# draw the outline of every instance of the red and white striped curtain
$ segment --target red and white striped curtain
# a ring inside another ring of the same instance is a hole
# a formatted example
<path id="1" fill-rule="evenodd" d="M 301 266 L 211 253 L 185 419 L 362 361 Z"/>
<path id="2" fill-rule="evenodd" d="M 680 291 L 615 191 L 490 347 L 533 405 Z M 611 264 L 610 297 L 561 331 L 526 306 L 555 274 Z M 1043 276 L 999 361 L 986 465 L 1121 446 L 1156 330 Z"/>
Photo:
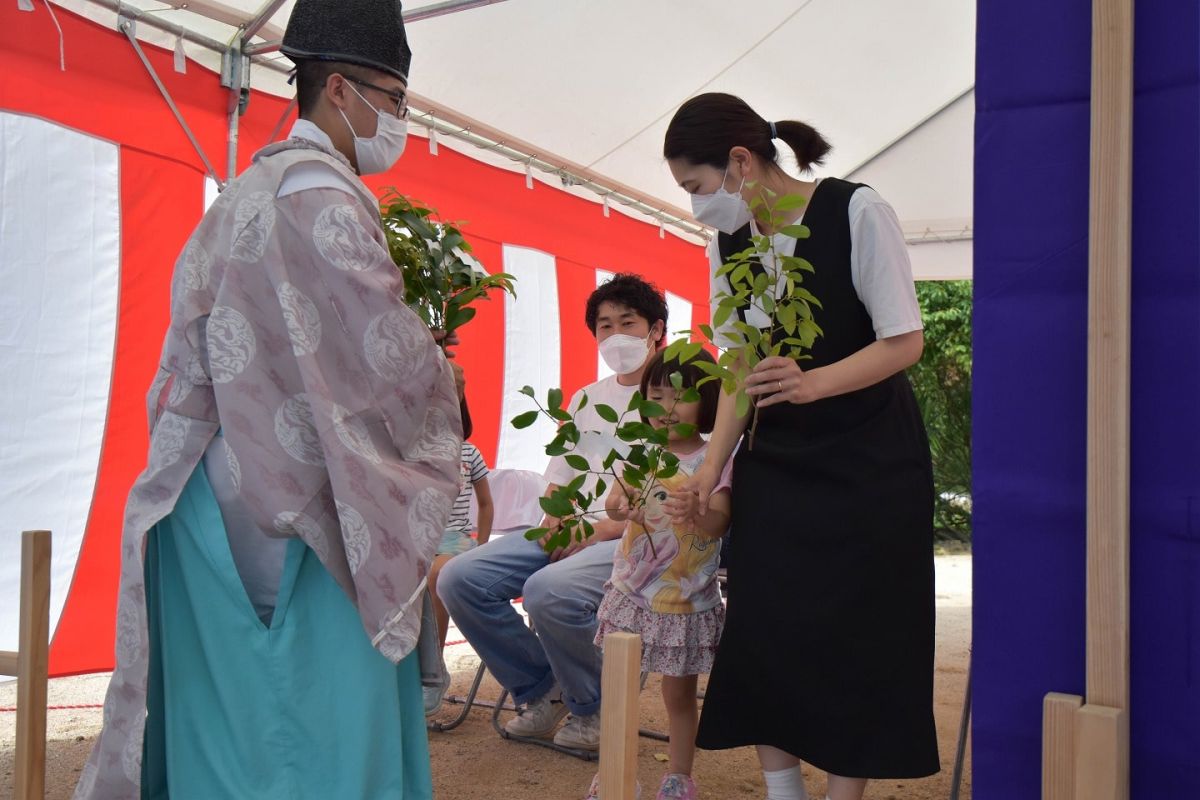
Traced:
<path id="1" fill-rule="evenodd" d="M 147 441 L 144 395 L 156 365 L 168 311 L 169 283 L 175 258 L 206 207 L 205 168 L 123 35 L 60 10 L 67 70 L 60 70 L 57 32 L 47 14 L 19 12 L 13 3 L 0 5 L 0 283 L 0 519 L 0 650 L 16 647 L 19 530 L 45 527 L 54 531 L 51 672 L 55 676 L 111 669 L 121 518 L 127 490 L 144 465 Z M 539 184 L 527 190 L 523 174 L 488 166 L 445 147 L 435 156 L 415 140 L 395 170 L 371 181 L 376 190 L 393 186 L 463 225 L 477 257 L 491 271 L 504 270 L 518 276 L 518 296 L 482 303 L 477 317 L 463 332 L 459 358 L 466 371 L 476 442 L 491 466 L 541 470 L 546 430 L 515 431 L 506 421 L 530 406 L 517 390 L 526 384 L 570 392 L 602 375 L 593 338 L 583 319 L 586 296 L 612 271 L 640 272 L 669 294 L 672 332 L 708 320 L 706 260 L 700 248 L 619 213 L 605 218 L 600 205 Z M 192 63 L 186 75 L 173 72 L 172 54 L 146 45 L 149 57 L 211 160 L 224 164 L 227 95 L 213 74 Z M 286 104 L 274 96 L 255 94 L 240 125 L 240 169 L 273 131 Z"/>

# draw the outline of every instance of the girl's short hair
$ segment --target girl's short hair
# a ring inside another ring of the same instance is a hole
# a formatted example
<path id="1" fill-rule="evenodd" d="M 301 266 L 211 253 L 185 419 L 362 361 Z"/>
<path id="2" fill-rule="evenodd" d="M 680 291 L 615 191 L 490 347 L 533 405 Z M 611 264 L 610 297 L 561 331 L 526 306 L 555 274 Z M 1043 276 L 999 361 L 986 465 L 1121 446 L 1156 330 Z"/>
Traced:
<path id="1" fill-rule="evenodd" d="M 464 440 L 469 439 L 473 432 L 473 426 L 466 399 L 464 395 L 460 401 L 460 410 Z"/>
<path id="2" fill-rule="evenodd" d="M 674 359 L 668 363 L 664 360 L 664 350 L 655 353 L 645 368 L 641 380 L 639 389 L 642 396 L 647 397 L 649 387 L 656 386 L 672 388 L 670 378 L 672 373 L 677 372 L 681 373 L 683 389 L 696 388 L 700 395 L 700 409 L 697 422 L 700 433 L 712 433 L 715 423 L 721 386 L 720 380 L 713 379 L 698 385 L 707 375 L 695 365 L 698 360 L 716 364 L 714 358 L 706 351 L 702 351 L 688 362 L 681 364 Z"/>

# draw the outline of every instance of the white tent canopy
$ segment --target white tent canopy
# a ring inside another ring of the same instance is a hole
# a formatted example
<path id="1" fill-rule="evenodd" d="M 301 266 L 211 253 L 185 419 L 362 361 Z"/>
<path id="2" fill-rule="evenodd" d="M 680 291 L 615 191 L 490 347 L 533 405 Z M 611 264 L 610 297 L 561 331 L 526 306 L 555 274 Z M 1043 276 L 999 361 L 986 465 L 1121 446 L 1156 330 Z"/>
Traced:
<path id="1" fill-rule="evenodd" d="M 686 98 L 705 90 L 737 93 L 768 118 L 800 118 L 819 128 L 835 147 L 821 173 L 870 183 L 894 205 L 904 226 L 917 278 L 970 277 L 971 269 L 974 36 L 975 4 L 952 0 L 897 3 L 892 0 L 728 0 L 446 0 L 404 4 L 414 56 L 411 91 L 427 102 L 413 104 L 418 111 L 434 108 L 439 123 L 452 119 L 451 133 L 467 128 L 511 147 L 488 152 L 450 135 L 439 142 L 520 171 L 530 155 L 539 178 L 563 185 L 547 166 L 566 162 L 596 175 L 600 191 L 630 189 L 669 221 L 685 216 L 686 196 L 674 185 L 661 157 L 662 138 L 671 114 Z M 268 44 L 280 36 L 295 0 L 273 3 L 260 0 L 127 0 L 123 3 L 179 32 L 224 43 L 233 41 L 243 27 L 277 4 L 251 41 L 266 44 L 250 72 L 252 87 L 282 95 L 291 94 L 284 77 L 288 61 Z M 61 0 L 57 3 L 110 25 L 115 19 L 116 0 Z M 137 38 L 173 47 L 178 36 L 139 23 Z M 186 41 L 187 55 L 218 68 L 221 56 Z M 599 194 L 576 185 L 572 190 L 600 200 Z"/>

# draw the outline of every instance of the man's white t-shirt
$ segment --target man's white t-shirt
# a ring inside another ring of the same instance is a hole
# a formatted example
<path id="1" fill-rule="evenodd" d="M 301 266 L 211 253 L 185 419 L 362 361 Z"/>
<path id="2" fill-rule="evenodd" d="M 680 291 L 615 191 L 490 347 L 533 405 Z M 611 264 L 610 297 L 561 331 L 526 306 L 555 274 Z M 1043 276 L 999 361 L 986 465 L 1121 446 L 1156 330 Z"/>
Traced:
<path id="1" fill-rule="evenodd" d="M 574 416 L 576 424 L 582 434 L 580 442 L 573 452 L 586 458 L 594 471 L 600 471 L 609 452 L 614 449 L 625 453 L 625 448 L 615 435 L 617 425 L 602 419 L 594 409 L 599 404 L 610 406 L 620 415 L 624 414 L 633 395 L 639 388 L 635 385 L 621 385 L 614 374 L 583 388 L 575 393 L 565 409 Z M 570 466 L 562 455 L 552 458 L 544 474 L 546 481 L 561 486 L 567 484 L 580 473 Z M 591 475 L 581 490 L 588 493 L 594 491 L 599 476 Z M 590 511 L 594 514 L 603 513 L 605 496 L 597 497 Z M 586 406 L 579 410 L 585 393 L 588 401 Z M 612 479 L 605 482 L 611 490 Z M 626 421 L 639 419 L 630 415 Z"/>

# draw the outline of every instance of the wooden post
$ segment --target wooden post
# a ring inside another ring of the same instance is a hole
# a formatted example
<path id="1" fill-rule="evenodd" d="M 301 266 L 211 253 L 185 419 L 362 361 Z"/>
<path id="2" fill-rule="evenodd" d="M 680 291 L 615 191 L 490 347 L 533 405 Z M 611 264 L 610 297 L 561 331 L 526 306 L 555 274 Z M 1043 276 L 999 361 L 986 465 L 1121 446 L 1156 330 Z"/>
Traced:
<path id="1" fill-rule="evenodd" d="M 606 800 L 635 800 L 636 790 L 640 682 L 641 666 L 641 637 L 635 634 L 623 633 L 612 633 L 605 636 L 603 650 L 600 756 L 599 770 L 600 780 L 600 796 Z"/>
<path id="2" fill-rule="evenodd" d="M 1058 693 L 1048 693 L 1044 699 L 1043 720 L 1042 800 L 1075 800 L 1075 733 L 1077 713 L 1083 702 L 1083 698 L 1077 695 L 1069 695 Z"/>
<path id="3" fill-rule="evenodd" d="M 1076 717 L 1075 739 L 1076 751 L 1074 786 L 1076 800 L 1127 798 L 1129 794 L 1128 720 L 1126 710 L 1088 703 L 1078 710 Z"/>
<path id="4" fill-rule="evenodd" d="M 51 547 L 50 531 L 25 531 L 22 540 L 22 555 L 18 671 L 14 795 L 21 800 L 40 800 L 44 797 L 45 781 L 47 692 Z"/>
<path id="5" fill-rule="evenodd" d="M 1126 800 L 1129 796 L 1129 549 L 1130 341 L 1133 72 L 1133 0 L 1093 0 L 1088 315 L 1086 704 L 1076 711 L 1073 736 L 1065 732 L 1062 716 L 1069 707 L 1064 700 L 1047 695 L 1044 729 L 1044 738 L 1043 798 L 1057 798 L 1071 774 L 1075 800 Z M 1070 751 L 1063 744 L 1073 738 Z"/>
<path id="6" fill-rule="evenodd" d="M 1133 74 L 1133 0 L 1094 0 L 1089 251 L 1089 309 L 1087 511 L 1087 632 L 1086 705 L 1080 710 L 1076 730 L 1076 800 L 1127 800 L 1129 793 L 1129 549 L 1130 345 Z"/>

